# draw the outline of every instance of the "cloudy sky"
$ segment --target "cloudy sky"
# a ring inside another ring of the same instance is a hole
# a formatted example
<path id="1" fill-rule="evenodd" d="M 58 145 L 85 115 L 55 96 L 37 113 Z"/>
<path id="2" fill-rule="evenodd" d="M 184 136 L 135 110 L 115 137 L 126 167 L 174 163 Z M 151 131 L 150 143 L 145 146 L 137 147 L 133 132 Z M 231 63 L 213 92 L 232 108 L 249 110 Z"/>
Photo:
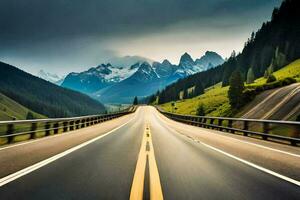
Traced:
<path id="1" fill-rule="evenodd" d="M 274 7 L 280 5 L 282 0 L 143 0 L 0 0 L 0 60 L 17 66 L 35 74 L 40 68 L 53 73 L 63 74 L 72 71 L 79 71 L 106 61 L 113 56 L 138 55 L 161 61 L 166 58 L 177 64 L 179 59 L 184 52 L 188 52 L 195 58 L 199 57 L 207 50 L 215 51 L 227 58 L 233 50 L 240 51 L 252 31 L 258 29 L 264 21 L 269 20 Z"/>

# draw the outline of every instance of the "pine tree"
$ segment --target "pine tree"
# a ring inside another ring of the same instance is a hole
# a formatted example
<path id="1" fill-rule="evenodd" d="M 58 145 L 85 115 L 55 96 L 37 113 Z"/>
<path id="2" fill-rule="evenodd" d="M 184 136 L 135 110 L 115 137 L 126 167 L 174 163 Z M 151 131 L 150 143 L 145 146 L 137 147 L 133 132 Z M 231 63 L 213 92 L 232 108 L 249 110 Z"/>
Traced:
<path id="1" fill-rule="evenodd" d="M 133 103 L 133 105 L 138 105 L 138 99 L 139 98 L 135 97 Z"/>
<path id="2" fill-rule="evenodd" d="M 201 82 L 200 82 L 196 84 L 195 87 L 194 92 L 194 96 L 197 96 L 204 93 L 204 89 Z"/>
<path id="3" fill-rule="evenodd" d="M 271 73 L 268 77 L 267 81 L 265 82 L 269 83 L 274 82 L 277 80 L 275 76 L 272 74 Z"/>
<path id="4" fill-rule="evenodd" d="M 183 92 L 183 99 L 187 99 L 188 97 L 188 89 L 185 89 Z"/>
<path id="5" fill-rule="evenodd" d="M 197 116 L 205 116 L 205 113 L 204 106 L 201 102 L 198 106 L 196 113 Z"/>
<path id="6" fill-rule="evenodd" d="M 162 104 L 166 102 L 165 97 L 165 90 L 162 90 L 159 95 L 158 100 L 158 104 Z"/>
<path id="7" fill-rule="evenodd" d="M 27 114 L 26 118 L 27 120 L 34 119 L 33 113 L 29 111 Z"/>
<path id="8" fill-rule="evenodd" d="M 269 75 L 268 72 L 268 70 L 265 70 L 264 74 L 264 78 L 266 78 L 267 79 Z"/>
<path id="9" fill-rule="evenodd" d="M 229 83 L 230 87 L 229 86 L 228 96 L 231 107 L 237 109 L 243 106 L 244 98 L 243 100 L 244 83 L 241 76 L 240 72 L 237 70 L 235 71 L 234 71 L 230 79 Z"/>
<path id="10" fill-rule="evenodd" d="M 255 78 L 255 77 L 252 67 L 250 67 L 247 73 L 247 82 L 246 80 L 247 84 L 250 84 L 254 82 Z"/>

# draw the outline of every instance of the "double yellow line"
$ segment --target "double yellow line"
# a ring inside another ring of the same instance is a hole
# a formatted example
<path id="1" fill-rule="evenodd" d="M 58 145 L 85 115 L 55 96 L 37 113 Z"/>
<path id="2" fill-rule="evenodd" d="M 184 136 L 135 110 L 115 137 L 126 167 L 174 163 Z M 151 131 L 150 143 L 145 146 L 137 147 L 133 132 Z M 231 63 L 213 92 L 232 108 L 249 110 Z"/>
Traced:
<path id="1" fill-rule="evenodd" d="M 150 198 L 152 200 L 163 200 L 162 188 L 161 187 L 160 179 L 156 162 L 154 152 L 151 133 L 149 125 L 147 124 L 144 132 L 141 147 L 139 154 L 135 172 L 131 189 L 130 198 L 130 200 L 142 200 L 144 195 L 144 189 L 145 175 L 147 163 L 149 164 L 148 170 L 149 168 Z"/>

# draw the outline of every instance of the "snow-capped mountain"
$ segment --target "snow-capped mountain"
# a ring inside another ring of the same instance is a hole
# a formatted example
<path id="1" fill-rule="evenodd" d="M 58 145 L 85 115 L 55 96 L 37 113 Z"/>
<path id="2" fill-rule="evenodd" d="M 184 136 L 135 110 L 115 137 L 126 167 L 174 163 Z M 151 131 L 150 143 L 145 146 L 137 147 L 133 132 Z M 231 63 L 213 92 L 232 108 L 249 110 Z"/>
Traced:
<path id="1" fill-rule="evenodd" d="M 57 74 L 53 74 L 48 72 L 43 71 L 45 70 L 40 70 L 37 75 L 38 77 L 48 81 L 55 84 L 59 85 L 63 82 L 64 78 L 64 76 L 58 76 Z"/>
<path id="2" fill-rule="evenodd" d="M 187 53 L 186 53 L 181 56 L 177 71 L 175 72 L 178 76 L 185 77 L 199 72 L 208 70 L 209 69 L 217 66 L 223 63 L 224 63 L 224 59 L 221 56 L 214 52 L 208 51 L 199 59 L 197 59 L 194 61 L 191 56 Z"/>
<path id="3" fill-rule="evenodd" d="M 92 93 L 96 92 L 101 89 L 119 82 L 131 76 L 134 72 L 138 70 L 138 68 L 134 66 L 124 67 L 114 67 L 110 63 L 106 64 L 102 64 L 96 67 L 93 67 L 84 72 L 76 73 L 75 72 L 68 74 L 63 83 L 62 82 L 62 86 L 68 88 L 89 94 Z"/>
<path id="4" fill-rule="evenodd" d="M 136 96 L 143 97 L 153 93 L 159 90 L 181 78 L 212 68 L 221 63 L 223 59 L 217 54 L 213 52 L 206 52 L 206 54 L 199 59 L 193 60 L 191 56 L 187 53 L 183 54 L 178 65 L 171 64 L 167 59 L 162 62 L 155 62 L 150 63 L 146 61 L 135 63 L 129 66 L 117 66 L 110 64 L 102 64 L 96 67 L 93 67 L 86 71 L 79 73 L 70 73 L 65 79 L 62 86 L 79 91 L 83 92 L 105 103 L 130 103 L 135 95 Z"/>
<path id="5" fill-rule="evenodd" d="M 143 57 L 139 56 L 126 56 L 122 57 L 115 57 L 107 60 L 107 63 L 111 63 L 113 66 L 118 67 L 122 67 L 131 66 L 137 63 L 141 63 L 146 62 L 150 64 L 152 64 L 154 61 L 148 58 Z"/>
<path id="6" fill-rule="evenodd" d="M 195 63 L 197 66 L 201 66 L 203 72 L 204 71 L 205 71 L 216 66 L 223 64 L 225 60 L 218 54 L 214 52 L 210 51 L 206 51 L 205 55 L 200 58 L 195 60 Z"/>
<path id="7" fill-rule="evenodd" d="M 172 64 L 166 59 L 161 63 L 158 62 L 154 62 L 152 66 L 160 78 L 163 78 L 171 76 L 178 68 L 177 66 Z"/>
<path id="8" fill-rule="evenodd" d="M 103 102 L 118 103 L 122 102 L 127 103 L 131 102 L 134 96 L 145 96 L 153 92 L 166 86 L 166 82 L 167 78 L 164 78 L 159 75 L 156 70 L 158 68 L 155 68 L 145 61 L 144 63 L 140 64 L 136 64 L 135 66 L 139 65 L 138 70 L 131 76 L 110 87 L 105 88 L 93 94 L 94 98 L 98 99 Z M 156 63 L 156 67 L 159 63 Z"/>

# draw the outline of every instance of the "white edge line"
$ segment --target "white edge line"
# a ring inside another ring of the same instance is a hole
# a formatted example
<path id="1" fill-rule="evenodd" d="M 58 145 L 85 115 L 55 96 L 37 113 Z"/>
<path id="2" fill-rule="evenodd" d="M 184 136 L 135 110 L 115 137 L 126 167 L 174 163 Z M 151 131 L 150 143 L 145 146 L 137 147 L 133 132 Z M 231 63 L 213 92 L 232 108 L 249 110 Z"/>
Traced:
<path id="1" fill-rule="evenodd" d="M 286 176 L 285 176 L 273 171 L 260 166 L 253 163 L 240 158 L 226 152 L 215 147 L 209 145 L 198 140 L 192 139 L 193 140 L 198 143 L 203 145 L 211 149 L 223 154 L 227 156 L 243 163 L 259 170 L 274 176 L 279 178 L 296 185 L 299 186 L 300 186 L 300 181 L 295 180 Z M 175 130 L 169 127 L 168 128 L 174 132 L 175 132 L 180 135 L 184 135 L 182 134 L 181 134 Z"/>
<path id="2" fill-rule="evenodd" d="M 260 166 L 253 163 L 240 158 L 226 152 L 214 147 L 199 141 L 199 143 L 209 148 L 225 155 L 229 157 L 239 161 L 245 164 L 257 169 L 274 176 L 284 180 L 288 182 L 292 183 L 298 186 L 300 186 L 300 181 L 295 180 L 286 176 L 280 174 L 273 171 Z"/>
<path id="3" fill-rule="evenodd" d="M 28 141 L 21 142 L 16 144 L 13 144 L 0 148 L 0 151 L 3 150 L 15 147 L 24 145 L 37 142 L 45 140 L 54 138 L 67 135 L 69 134 L 73 134 L 74 132 L 79 131 L 84 129 L 94 127 L 92 126 L 87 126 L 89 127 L 85 127 L 83 128 L 77 129 L 63 133 L 55 134 L 56 135 L 45 136 L 40 138 L 32 139 Z M 106 122 L 101 122 L 103 123 L 96 124 L 93 126 L 100 125 Z M 110 120 L 111 121 L 106 121 L 108 122 L 112 121 Z"/>
<path id="4" fill-rule="evenodd" d="M 44 166 L 58 159 L 71 153 L 100 139 L 119 129 L 124 126 L 131 122 L 134 118 L 132 118 L 127 122 L 118 127 L 114 128 L 114 129 L 104 134 L 92 139 L 65 151 L 53 156 L 49 158 L 39 162 L 31 166 L 25 168 L 21 170 L 7 176 L 0 179 L 0 187 L 27 174 Z"/>
<path id="5" fill-rule="evenodd" d="M 300 155 L 298 154 L 293 153 L 285 151 L 284 151 L 277 149 L 265 146 L 251 142 L 240 140 L 242 139 L 239 139 L 225 135 L 224 135 L 220 133 L 224 133 L 225 132 L 221 132 L 219 133 L 215 133 L 213 134 L 217 134 L 222 137 L 230 138 L 237 141 L 247 144 L 255 146 L 266 149 L 277 152 L 284 154 L 290 155 L 291 156 L 300 157 Z M 195 128 L 200 128 L 198 127 L 192 126 Z M 207 129 L 203 129 L 207 131 L 209 130 Z M 159 117 L 161 118 L 160 115 Z M 214 131 L 216 130 L 211 130 Z"/>
<path id="6" fill-rule="evenodd" d="M 257 144 L 250 142 L 241 140 L 239 139 L 233 138 L 231 139 L 236 140 L 240 142 L 248 144 L 262 148 L 277 152 L 289 155 L 291 156 L 300 157 L 300 155 L 298 154 L 296 154 L 284 151 L 277 149 L 276 149 L 269 147 L 258 144 Z"/>

